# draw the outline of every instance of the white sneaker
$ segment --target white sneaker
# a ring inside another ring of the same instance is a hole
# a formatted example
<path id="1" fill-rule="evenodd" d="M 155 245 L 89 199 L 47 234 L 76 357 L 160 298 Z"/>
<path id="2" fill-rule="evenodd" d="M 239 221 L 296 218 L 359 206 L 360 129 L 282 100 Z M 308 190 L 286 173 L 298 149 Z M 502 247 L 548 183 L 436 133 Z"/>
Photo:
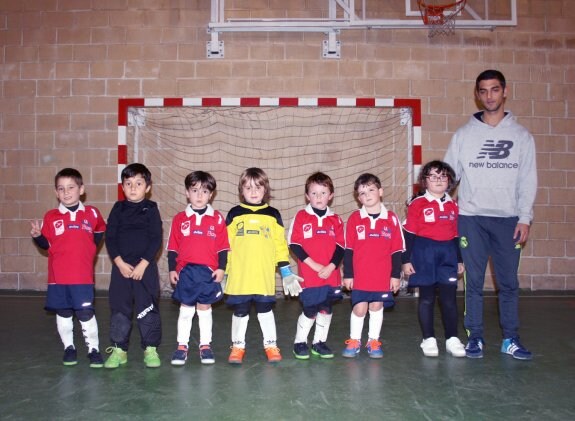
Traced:
<path id="1" fill-rule="evenodd" d="M 430 357 L 437 357 L 439 353 L 436 338 L 432 337 L 425 339 L 421 342 L 420 346 L 425 356 Z"/>
<path id="2" fill-rule="evenodd" d="M 461 341 L 460 341 L 458 337 L 452 337 L 446 340 L 446 349 L 447 353 L 452 355 L 454 357 L 465 357 L 466 355 L 465 348 Z"/>

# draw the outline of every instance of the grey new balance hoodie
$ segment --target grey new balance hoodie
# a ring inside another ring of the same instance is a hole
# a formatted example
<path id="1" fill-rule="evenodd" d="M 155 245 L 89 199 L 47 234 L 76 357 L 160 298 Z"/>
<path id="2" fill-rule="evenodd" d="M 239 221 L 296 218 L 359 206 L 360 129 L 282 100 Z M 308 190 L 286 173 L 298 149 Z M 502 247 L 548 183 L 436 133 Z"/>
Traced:
<path id="1" fill-rule="evenodd" d="M 533 217 L 533 208 L 537 187 L 536 158 L 534 139 L 527 129 L 517 123 L 511 112 L 506 112 L 504 117 L 495 128 L 481 121 L 482 112 L 478 112 L 471 117 L 468 123 L 456 131 L 452 138 L 445 156 L 444 161 L 451 165 L 456 173 L 456 178 L 460 181 L 458 189 L 458 204 L 461 215 L 504 217 L 518 216 L 520 223 L 529 224 Z"/>

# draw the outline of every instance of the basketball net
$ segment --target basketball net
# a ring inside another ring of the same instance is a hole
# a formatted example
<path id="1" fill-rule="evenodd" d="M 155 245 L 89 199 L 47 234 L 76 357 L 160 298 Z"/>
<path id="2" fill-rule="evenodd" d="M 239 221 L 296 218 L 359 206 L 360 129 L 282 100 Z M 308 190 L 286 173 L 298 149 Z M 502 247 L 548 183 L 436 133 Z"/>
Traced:
<path id="1" fill-rule="evenodd" d="M 465 6 L 466 0 L 451 1 L 450 3 L 437 4 L 432 1 L 418 0 L 418 4 L 424 24 L 428 27 L 429 31 L 428 35 L 430 38 L 438 35 L 452 35 L 455 31 L 455 18 Z"/>

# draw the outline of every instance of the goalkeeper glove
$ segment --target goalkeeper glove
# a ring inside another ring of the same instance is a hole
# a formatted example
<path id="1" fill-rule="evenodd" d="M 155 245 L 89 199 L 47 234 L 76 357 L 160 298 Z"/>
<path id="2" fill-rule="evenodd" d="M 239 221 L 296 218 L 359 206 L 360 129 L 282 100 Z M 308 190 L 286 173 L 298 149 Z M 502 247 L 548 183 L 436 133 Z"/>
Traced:
<path id="1" fill-rule="evenodd" d="M 221 282 L 220 281 L 220 285 L 222 290 L 222 293 L 225 289 L 227 282 L 228 275 L 226 274 L 225 274 Z"/>
<path id="2" fill-rule="evenodd" d="M 294 274 L 291 270 L 289 266 L 280 267 L 280 273 L 282 277 L 283 288 L 284 290 L 284 294 L 294 296 L 298 296 L 302 289 L 300 283 L 304 279 Z"/>

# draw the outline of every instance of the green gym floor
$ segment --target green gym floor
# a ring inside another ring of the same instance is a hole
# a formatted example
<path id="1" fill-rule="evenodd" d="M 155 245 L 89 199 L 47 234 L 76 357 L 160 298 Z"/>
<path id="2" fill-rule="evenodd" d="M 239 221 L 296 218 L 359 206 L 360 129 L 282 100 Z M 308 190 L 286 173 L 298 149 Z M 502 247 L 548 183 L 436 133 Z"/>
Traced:
<path id="1" fill-rule="evenodd" d="M 137 329 L 133 330 L 128 365 L 115 370 L 89 368 L 84 344 L 76 323 L 76 345 L 79 351 L 79 365 L 65 368 L 61 362 L 63 350 L 56 331 L 55 316 L 43 311 L 43 297 L 5 292 L 0 295 L 0 419 L 5 420 L 280 420 L 536 420 L 575 420 L 575 296 L 558 295 L 548 296 L 529 294 L 520 297 L 521 341 L 535 354 L 532 361 L 517 361 L 499 352 L 500 338 L 495 297 L 485 297 L 485 355 L 483 359 L 454 358 L 445 354 L 441 326 L 436 312 L 440 357 L 425 358 L 419 349 L 420 335 L 416 314 L 417 300 L 410 297 L 400 297 L 394 310 L 386 312 L 382 334 L 384 358 L 371 361 L 364 350 L 356 359 L 343 359 L 340 353 L 348 334 L 350 305 L 348 300 L 336 305 L 328 343 L 337 353 L 333 360 L 295 360 L 291 349 L 300 308 L 297 300 L 279 298 L 275 310 L 279 343 L 284 359 L 276 365 L 267 363 L 261 344 L 261 335 L 256 316 L 252 314 L 248 331 L 246 357 L 242 366 L 232 366 L 227 363 L 230 341 L 231 311 L 222 304 L 214 308 L 214 349 L 217 363 L 203 367 L 194 352 L 183 367 L 171 367 L 170 358 L 175 346 L 178 307 L 166 298 L 161 301 L 164 343 L 159 349 L 163 366 L 156 369 L 144 368 Z M 106 297 L 98 297 L 96 303 L 102 351 L 108 345 L 109 314 Z M 191 348 L 197 347 L 197 317 L 193 325 Z"/>

